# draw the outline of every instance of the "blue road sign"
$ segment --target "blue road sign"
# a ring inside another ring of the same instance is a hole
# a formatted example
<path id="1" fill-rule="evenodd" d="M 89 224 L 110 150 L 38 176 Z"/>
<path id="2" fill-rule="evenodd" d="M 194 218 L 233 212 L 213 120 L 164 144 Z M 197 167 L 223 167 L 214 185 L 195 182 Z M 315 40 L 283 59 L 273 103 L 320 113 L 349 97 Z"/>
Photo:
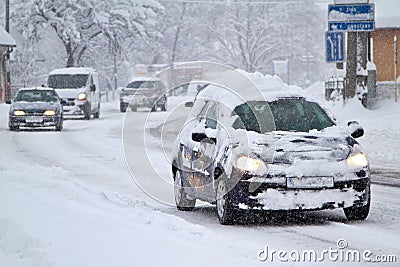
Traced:
<path id="1" fill-rule="evenodd" d="M 351 31 L 349 32 L 356 31 L 363 31 L 365 32 L 370 31 L 374 31 L 375 27 L 375 22 L 373 21 L 352 21 L 348 22 L 328 22 L 328 30 L 331 31 Z"/>
<path id="2" fill-rule="evenodd" d="M 374 4 L 355 4 L 351 5 L 328 5 L 328 21 L 342 22 L 353 21 L 373 21 L 375 14 L 375 8 Z"/>
<path id="3" fill-rule="evenodd" d="M 329 62 L 344 62 L 345 55 L 344 36 L 344 32 L 336 32 L 328 31 L 330 32 L 326 32 L 326 61 Z"/>

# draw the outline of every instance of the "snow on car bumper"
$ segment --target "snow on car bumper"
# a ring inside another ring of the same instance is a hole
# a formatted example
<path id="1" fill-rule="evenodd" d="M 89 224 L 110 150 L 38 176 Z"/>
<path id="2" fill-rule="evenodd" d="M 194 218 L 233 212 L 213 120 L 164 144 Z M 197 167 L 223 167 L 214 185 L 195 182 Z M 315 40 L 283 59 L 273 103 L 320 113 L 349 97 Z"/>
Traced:
<path id="1" fill-rule="evenodd" d="M 344 208 L 354 206 L 362 206 L 366 204 L 369 192 L 370 179 L 368 175 L 357 179 L 344 181 L 342 180 L 334 182 L 331 188 L 288 188 L 286 177 L 264 178 L 257 180 L 241 180 L 233 189 L 230 193 L 232 206 L 237 209 L 252 210 L 316 210 L 340 208 Z"/>
<path id="2" fill-rule="evenodd" d="M 337 189 L 311 190 L 289 190 L 269 189 L 262 192 L 253 197 L 249 197 L 249 201 L 242 203 L 238 203 L 238 209 L 278 210 L 317 210 L 324 209 L 343 208 L 350 207 L 357 204 L 361 205 L 365 204 L 362 200 L 365 192 L 358 192 L 353 189 L 349 189 L 345 190 Z"/>
<path id="3" fill-rule="evenodd" d="M 13 126 L 26 127 L 46 127 L 55 126 L 59 123 L 60 119 L 60 117 L 56 116 L 36 116 L 32 117 L 26 116 L 11 116 L 9 119 L 9 125 Z"/>

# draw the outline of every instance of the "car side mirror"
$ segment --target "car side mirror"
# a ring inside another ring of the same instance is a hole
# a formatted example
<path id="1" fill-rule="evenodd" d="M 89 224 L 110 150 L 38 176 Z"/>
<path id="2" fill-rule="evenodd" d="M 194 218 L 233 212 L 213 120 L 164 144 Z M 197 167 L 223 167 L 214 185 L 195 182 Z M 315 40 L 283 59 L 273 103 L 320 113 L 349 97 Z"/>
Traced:
<path id="1" fill-rule="evenodd" d="M 185 103 L 185 107 L 193 107 L 194 104 L 195 103 L 190 101 Z"/>
<path id="2" fill-rule="evenodd" d="M 192 140 L 196 142 L 200 142 L 205 141 L 207 142 L 216 144 L 216 138 L 212 138 L 208 137 L 205 133 L 192 133 Z"/>
<path id="3" fill-rule="evenodd" d="M 90 86 L 90 91 L 94 92 L 95 90 L 96 92 L 96 86 L 94 84 Z"/>
<path id="4" fill-rule="evenodd" d="M 349 121 L 347 124 L 347 133 L 353 137 L 354 138 L 358 138 L 363 136 L 364 134 L 364 130 L 360 124 L 356 121 Z"/>
<path id="5" fill-rule="evenodd" d="M 202 140 L 207 138 L 207 135 L 204 133 L 192 133 L 192 140 L 196 142 L 201 142 Z"/>
<path id="6" fill-rule="evenodd" d="M 11 100 L 8 100 L 7 99 L 6 104 L 11 104 Z"/>
<path id="7" fill-rule="evenodd" d="M 61 99 L 60 102 L 61 105 L 65 105 L 67 102 L 63 99 Z"/>

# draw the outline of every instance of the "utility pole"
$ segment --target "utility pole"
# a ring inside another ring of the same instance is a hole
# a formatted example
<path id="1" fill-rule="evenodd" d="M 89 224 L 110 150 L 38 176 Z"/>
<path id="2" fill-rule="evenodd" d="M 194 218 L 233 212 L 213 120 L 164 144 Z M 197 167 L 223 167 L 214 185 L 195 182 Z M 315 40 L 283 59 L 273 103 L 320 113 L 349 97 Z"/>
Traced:
<path id="1" fill-rule="evenodd" d="M 7 48 L 7 50 L 3 58 L 3 66 L 2 66 L 6 71 L 5 79 L 4 98 L 6 101 L 11 99 L 10 76 L 10 70 L 6 68 L 8 68 L 10 64 L 9 63 L 10 58 L 9 56 L 10 52 L 10 48 Z M 8 33 L 10 32 L 10 28 L 9 24 L 10 20 L 10 4 L 9 0 L 6 0 L 6 2 L 5 27 L 6 32 Z"/>
<path id="2" fill-rule="evenodd" d="M 395 34 L 394 39 L 394 86 L 395 102 L 399 101 L 398 100 L 397 80 L 397 37 Z"/>
<path id="3" fill-rule="evenodd" d="M 10 19 L 9 8 L 9 0 L 6 0 L 6 12 L 5 21 L 6 19 L 5 24 L 5 29 L 9 34 L 9 23 Z"/>
<path id="4" fill-rule="evenodd" d="M 347 51 L 346 76 L 345 95 L 345 99 L 353 98 L 355 95 L 357 84 L 357 32 L 348 32 L 347 35 Z"/>
<path id="5" fill-rule="evenodd" d="M 112 94 L 113 98 L 114 101 L 115 99 L 115 93 L 117 90 L 118 83 L 117 82 L 117 52 L 115 46 L 114 48 L 113 56 L 114 70 L 114 89 Z"/>

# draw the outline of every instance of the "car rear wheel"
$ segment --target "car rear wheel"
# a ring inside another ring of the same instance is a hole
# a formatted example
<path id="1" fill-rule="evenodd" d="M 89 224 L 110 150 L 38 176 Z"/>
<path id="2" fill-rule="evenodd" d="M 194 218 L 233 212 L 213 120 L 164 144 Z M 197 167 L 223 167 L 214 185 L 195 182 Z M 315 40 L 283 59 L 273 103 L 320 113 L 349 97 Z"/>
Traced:
<path id="1" fill-rule="evenodd" d="M 181 171 L 177 170 L 175 175 L 174 186 L 174 196 L 177 209 L 181 211 L 191 211 L 195 208 L 196 199 L 189 199 L 187 196 L 186 192 L 184 191 L 181 174 Z"/>
<path id="2" fill-rule="evenodd" d="M 367 189 L 368 193 L 368 197 L 367 204 L 363 206 L 359 207 L 354 207 L 344 208 L 344 212 L 346 217 L 349 221 L 356 220 L 365 220 L 368 216 L 370 210 L 371 194 L 370 188 L 369 185 Z"/>
<path id="3" fill-rule="evenodd" d="M 216 205 L 218 218 L 221 224 L 226 225 L 234 224 L 233 223 L 233 210 L 232 208 L 228 190 L 226 183 L 223 179 L 222 179 L 218 181 L 216 193 Z"/>

